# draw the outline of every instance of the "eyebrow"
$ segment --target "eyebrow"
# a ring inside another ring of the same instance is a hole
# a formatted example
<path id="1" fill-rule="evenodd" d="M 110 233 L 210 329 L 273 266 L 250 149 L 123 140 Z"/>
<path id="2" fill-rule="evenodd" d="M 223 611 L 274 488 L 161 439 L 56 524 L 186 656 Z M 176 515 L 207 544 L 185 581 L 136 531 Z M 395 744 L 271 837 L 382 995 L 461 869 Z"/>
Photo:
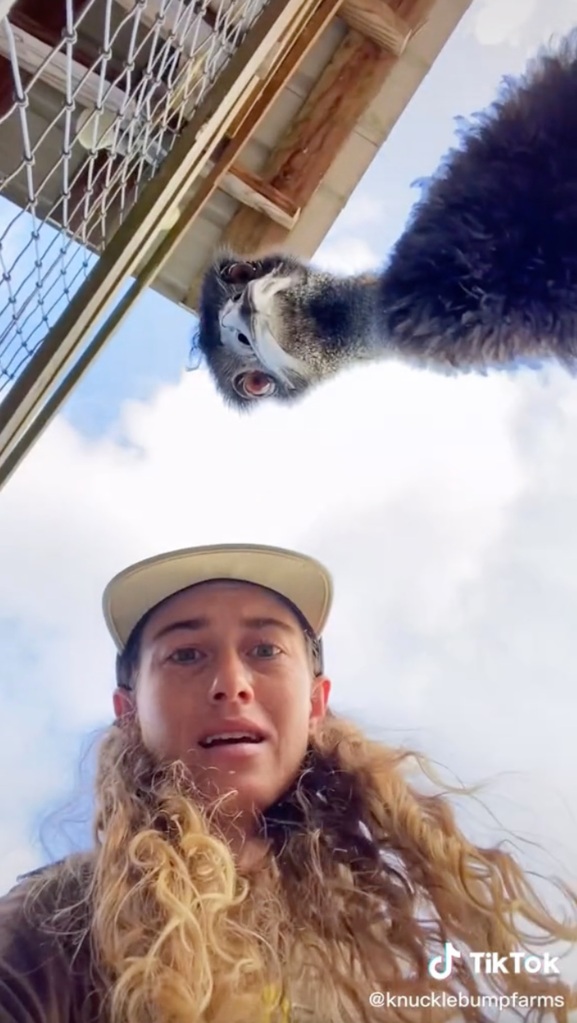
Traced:
<path id="1" fill-rule="evenodd" d="M 177 621 L 169 623 L 157 631 L 152 638 L 153 642 L 175 631 L 183 630 L 192 631 L 199 631 L 211 625 L 210 619 L 203 617 Z M 296 629 L 288 623 L 270 616 L 262 617 L 264 616 L 256 617 L 242 618 L 241 625 L 251 628 L 258 628 L 275 627 L 293 635 Z"/>

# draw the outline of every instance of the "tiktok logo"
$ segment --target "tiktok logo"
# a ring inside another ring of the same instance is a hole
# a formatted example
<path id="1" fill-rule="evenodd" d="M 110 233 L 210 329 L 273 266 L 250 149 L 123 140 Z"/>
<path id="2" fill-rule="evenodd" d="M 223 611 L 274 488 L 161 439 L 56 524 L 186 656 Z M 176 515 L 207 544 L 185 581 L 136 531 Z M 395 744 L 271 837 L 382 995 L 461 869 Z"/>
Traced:
<path id="1" fill-rule="evenodd" d="M 445 979 L 451 974 L 454 959 L 461 958 L 461 952 L 450 942 L 444 942 L 444 953 L 434 957 L 430 960 L 428 967 L 428 971 L 430 975 L 437 979 Z"/>

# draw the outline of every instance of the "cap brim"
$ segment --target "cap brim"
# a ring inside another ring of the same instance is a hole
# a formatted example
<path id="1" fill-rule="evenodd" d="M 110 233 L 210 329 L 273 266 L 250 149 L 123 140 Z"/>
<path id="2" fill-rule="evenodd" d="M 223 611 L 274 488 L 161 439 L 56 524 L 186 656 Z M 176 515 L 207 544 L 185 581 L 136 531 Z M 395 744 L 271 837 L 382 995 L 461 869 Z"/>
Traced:
<path id="1" fill-rule="evenodd" d="M 164 600 L 183 590 L 201 583 L 221 579 L 249 582 L 270 589 L 291 602 L 301 613 L 317 636 L 321 635 L 331 607 L 333 592 L 332 580 L 328 571 L 313 558 L 282 548 L 252 545 L 219 545 L 174 551 L 142 561 L 122 571 L 111 580 L 103 593 L 103 610 L 106 624 L 118 650 L 123 650 L 130 635 L 142 617 Z"/>

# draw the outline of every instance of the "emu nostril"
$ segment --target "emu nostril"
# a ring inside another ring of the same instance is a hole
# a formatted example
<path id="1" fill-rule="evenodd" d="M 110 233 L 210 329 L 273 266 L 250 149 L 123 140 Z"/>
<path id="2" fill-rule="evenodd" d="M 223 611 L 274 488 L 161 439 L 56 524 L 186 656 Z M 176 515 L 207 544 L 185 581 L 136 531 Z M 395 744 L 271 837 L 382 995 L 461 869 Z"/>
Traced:
<path id="1" fill-rule="evenodd" d="M 237 337 L 240 342 L 245 345 L 250 346 L 250 342 L 247 336 L 243 333 L 238 333 Z"/>

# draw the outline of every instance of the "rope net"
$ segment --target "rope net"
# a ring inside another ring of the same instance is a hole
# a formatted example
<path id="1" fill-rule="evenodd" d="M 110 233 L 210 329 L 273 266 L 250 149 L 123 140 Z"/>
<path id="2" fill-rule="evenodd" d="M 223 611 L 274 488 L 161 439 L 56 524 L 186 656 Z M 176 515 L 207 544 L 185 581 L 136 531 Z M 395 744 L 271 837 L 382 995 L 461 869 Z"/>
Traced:
<path id="1" fill-rule="evenodd" d="M 0 23 L 0 52 L 7 82 L 0 114 L 0 393 L 6 390 L 21 372 L 95 263 L 148 181 L 156 175 L 179 134 L 233 54 L 267 1 L 259 0 L 51 0 L 50 9 L 61 8 L 58 38 L 47 43 L 47 32 L 33 31 L 25 17 L 18 17 L 18 2 Z"/>

